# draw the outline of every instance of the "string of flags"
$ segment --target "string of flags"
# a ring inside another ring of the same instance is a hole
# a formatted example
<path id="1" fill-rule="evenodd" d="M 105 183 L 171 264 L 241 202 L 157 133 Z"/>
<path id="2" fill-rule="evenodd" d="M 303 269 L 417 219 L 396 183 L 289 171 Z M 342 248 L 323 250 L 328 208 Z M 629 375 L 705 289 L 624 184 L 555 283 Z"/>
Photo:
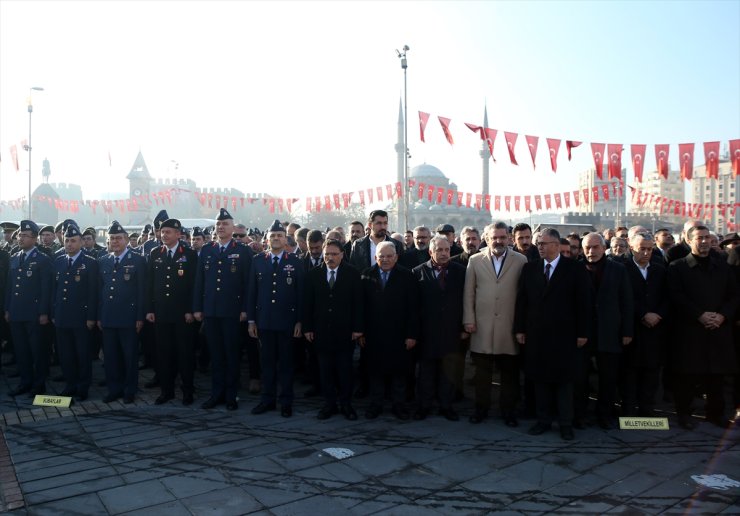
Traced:
<path id="1" fill-rule="evenodd" d="M 591 142 L 590 148 L 597 176 L 603 180 L 604 167 L 606 162 L 608 179 L 621 179 L 623 145 Z M 682 180 L 691 180 L 693 176 L 695 143 L 680 143 L 678 147 L 679 167 Z M 704 155 L 707 178 L 718 178 L 720 151 L 720 141 L 703 142 Z M 630 156 L 636 181 L 642 182 L 643 172 L 646 159 L 647 144 L 630 144 Z M 467 128 L 478 135 L 481 140 L 487 143 L 490 156 L 495 162 L 494 145 L 499 130 L 468 123 L 463 123 Z M 663 178 L 667 179 L 669 171 L 670 144 L 655 144 L 656 169 Z M 734 177 L 740 175 L 740 139 L 729 140 L 729 149 Z M 557 160 L 562 140 L 554 138 L 545 138 L 553 172 L 557 172 Z M 503 131 L 510 161 L 514 165 L 519 165 L 515 152 L 519 133 Z M 536 170 L 536 157 L 540 140 L 539 136 L 525 135 L 526 144 L 534 167 Z M 450 128 L 451 118 L 437 116 L 445 138 L 450 145 L 454 145 L 454 139 Z M 419 111 L 420 140 L 426 143 L 425 132 L 431 114 Z M 582 145 L 583 141 L 565 140 L 565 146 L 569 162 L 572 157 L 572 150 Z"/>
<path id="2" fill-rule="evenodd" d="M 721 215 L 724 219 L 734 218 L 740 203 L 721 203 L 717 204 L 707 203 L 693 203 L 682 200 L 668 198 L 650 193 L 636 187 L 628 186 L 631 194 L 631 204 L 633 208 L 644 208 L 654 213 L 663 214 L 670 214 L 695 219 L 710 219 L 715 211 Z"/>

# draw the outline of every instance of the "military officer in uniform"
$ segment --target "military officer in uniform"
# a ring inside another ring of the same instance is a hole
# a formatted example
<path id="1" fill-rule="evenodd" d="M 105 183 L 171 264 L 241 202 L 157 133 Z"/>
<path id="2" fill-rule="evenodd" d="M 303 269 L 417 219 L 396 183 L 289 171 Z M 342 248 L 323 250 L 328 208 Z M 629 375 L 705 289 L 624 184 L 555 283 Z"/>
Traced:
<path id="1" fill-rule="evenodd" d="M 160 396 L 155 400 L 155 404 L 162 404 L 174 398 L 174 381 L 178 371 L 181 377 L 183 394 L 183 405 L 193 404 L 194 387 L 193 383 L 194 367 L 193 333 L 195 329 L 194 318 L 192 311 L 193 290 L 197 265 L 197 253 L 179 241 L 181 222 L 176 219 L 168 219 L 160 225 L 160 234 L 163 245 L 153 250 L 148 259 L 148 272 L 147 276 L 148 290 L 147 300 L 149 304 L 146 319 L 154 324 L 161 391 Z"/>
<path id="2" fill-rule="evenodd" d="M 108 403 L 122 397 L 124 403 L 133 403 L 138 384 L 138 342 L 137 335 L 143 327 L 146 305 L 146 263 L 143 257 L 128 250 L 128 234 L 117 221 L 113 221 L 108 230 L 109 247 L 111 252 L 99 259 L 99 294 L 98 327 L 102 330 L 105 361 L 105 372 L 108 394 L 103 398 L 103 402 Z"/>
<path id="3" fill-rule="evenodd" d="M 216 220 L 216 233 L 219 240 L 204 245 L 200 252 L 195 282 L 193 308 L 194 316 L 197 321 L 205 321 L 205 331 L 208 342 L 212 366 L 212 388 L 211 397 L 201 405 L 203 409 L 210 409 L 225 402 L 227 410 L 236 410 L 238 406 L 236 398 L 239 384 L 240 321 L 247 321 L 246 291 L 253 254 L 248 247 L 237 243 L 233 238 L 234 226 L 233 218 L 226 209 L 221 208 Z"/>
<path id="4" fill-rule="evenodd" d="M 10 391 L 9 395 L 14 396 L 28 392 L 33 395 L 45 393 L 48 371 L 49 349 L 42 335 L 42 327 L 49 324 L 51 307 L 52 273 L 51 261 L 47 256 L 40 252 L 36 246 L 39 228 L 32 220 L 22 220 L 19 229 L 19 251 L 11 257 L 5 300 L 5 320 L 9 322 L 14 344 L 20 379 L 18 387 Z"/>
<path id="5" fill-rule="evenodd" d="M 106 254 L 106 249 L 96 243 L 96 230 L 92 227 L 86 227 L 82 233 L 82 239 L 83 245 L 82 252 L 96 259 L 102 255 Z"/>
<path id="6" fill-rule="evenodd" d="M 53 256 L 57 251 L 63 247 L 56 240 L 54 232 L 54 226 L 48 225 L 41 228 L 39 234 L 40 247 L 42 247 L 48 250 L 47 255 Z"/>
<path id="7" fill-rule="evenodd" d="M 151 255 L 151 251 L 155 248 L 162 245 L 160 234 L 160 227 L 163 222 L 170 218 L 166 210 L 161 210 L 155 217 L 153 221 L 154 234 L 154 238 L 144 242 L 141 247 L 141 252 L 144 257 L 147 258 Z"/>
<path id="8" fill-rule="evenodd" d="M 2 243 L 0 243 L 0 249 L 10 252 L 13 246 L 12 241 L 12 236 L 14 232 L 18 229 L 19 225 L 13 222 L 0 222 L 0 226 L 3 230 L 4 237 Z"/>
<path id="9" fill-rule="evenodd" d="M 293 358 L 294 339 L 301 336 L 304 267 L 299 258 L 285 251 L 286 231 L 284 226 L 276 219 L 268 231 L 270 250 L 256 256 L 253 262 L 249 279 L 248 296 L 248 330 L 251 337 L 260 339 L 260 353 L 263 385 L 260 403 L 252 409 L 252 414 L 260 414 L 275 409 L 276 405 L 278 379 L 281 387 L 280 398 L 282 417 L 292 417 L 294 363 Z"/>
<path id="10" fill-rule="evenodd" d="M 66 380 L 66 388 L 60 393 L 64 396 L 75 396 L 78 401 L 87 400 L 92 374 L 92 345 L 91 332 L 97 320 L 98 296 L 98 263 L 96 259 L 82 252 L 82 239 L 79 227 L 69 224 L 64 233 L 66 255 L 55 258 L 53 263 L 54 285 L 52 319 L 56 329 L 56 344 L 63 375 Z"/>

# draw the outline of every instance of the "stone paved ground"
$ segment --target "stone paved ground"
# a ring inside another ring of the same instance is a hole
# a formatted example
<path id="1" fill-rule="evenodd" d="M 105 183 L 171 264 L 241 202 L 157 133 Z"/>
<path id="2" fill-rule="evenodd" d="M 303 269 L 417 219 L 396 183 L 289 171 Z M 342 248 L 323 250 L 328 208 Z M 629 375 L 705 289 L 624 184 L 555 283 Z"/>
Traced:
<path id="1" fill-rule="evenodd" d="M 102 389 L 96 387 L 89 400 L 65 410 L 31 408 L 27 398 L 10 399 L 6 392 L 16 379 L 0 378 L 0 407 L 6 452 L 0 440 L 1 510 L 12 510 L 12 514 L 265 514 L 287 515 L 374 514 L 537 514 L 541 513 L 740 514 L 740 488 L 707 489 L 692 479 L 693 475 L 723 474 L 740 482 L 740 428 L 724 431 L 702 422 L 696 431 L 605 431 L 595 428 L 577 432 L 575 441 L 563 442 L 556 431 L 536 438 L 525 434 L 531 420 L 512 430 L 496 418 L 473 426 L 465 418 L 455 423 L 434 416 L 422 422 L 399 422 L 386 413 L 374 421 L 349 422 L 337 416 L 323 422 L 314 418 L 321 401 L 298 399 L 292 419 L 282 419 L 276 411 L 257 417 L 248 413 L 258 397 L 243 396 L 238 412 L 183 407 L 178 400 L 154 407 L 155 390 L 142 390 L 134 405 L 101 403 Z M 338 460 L 323 450 L 334 447 L 350 449 L 355 456 Z M 206 376 L 200 375 L 197 405 L 205 399 Z M 460 403 L 463 415 L 470 413 L 470 401 Z M 95 378 L 100 378 L 100 364 L 96 362 Z M 141 385 L 152 372 L 143 371 Z"/>

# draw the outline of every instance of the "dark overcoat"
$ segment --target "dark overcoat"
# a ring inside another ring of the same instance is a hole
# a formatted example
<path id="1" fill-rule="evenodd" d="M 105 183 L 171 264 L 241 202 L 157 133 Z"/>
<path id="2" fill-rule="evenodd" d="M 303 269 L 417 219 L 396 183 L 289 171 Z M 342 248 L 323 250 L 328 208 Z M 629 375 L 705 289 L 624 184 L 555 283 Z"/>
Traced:
<path id="1" fill-rule="evenodd" d="M 631 285 L 634 302 L 634 332 L 633 341 L 625 349 L 626 364 L 634 367 L 655 368 L 664 364 L 665 358 L 665 347 L 667 343 L 667 334 L 669 326 L 669 298 L 667 280 L 667 271 L 665 267 L 651 262 L 647 270 L 647 280 L 643 277 L 634 261 L 630 260 L 626 265 L 628 275 Z M 661 321 L 654 328 L 649 328 L 642 323 L 642 318 L 648 313 L 655 313 L 661 316 Z"/>

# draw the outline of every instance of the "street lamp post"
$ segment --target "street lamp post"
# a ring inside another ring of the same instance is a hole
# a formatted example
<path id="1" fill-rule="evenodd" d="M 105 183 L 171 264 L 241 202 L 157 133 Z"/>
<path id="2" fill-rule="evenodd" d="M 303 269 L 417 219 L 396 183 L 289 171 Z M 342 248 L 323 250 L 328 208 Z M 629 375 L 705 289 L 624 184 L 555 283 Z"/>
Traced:
<path id="1" fill-rule="evenodd" d="M 408 167 L 409 154 L 408 139 L 408 113 L 407 90 L 407 62 L 406 53 L 410 49 L 408 45 L 404 45 L 401 51 L 396 50 L 397 54 L 401 61 L 401 65 L 404 75 L 404 169 L 402 190 L 403 194 L 402 202 L 399 202 L 399 223 L 403 219 L 403 228 L 398 228 L 404 231 L 409 228 L 408 221 L 408 198 L 409 194 Z"/>
<path id="2" fill-rule="evenodd" d="M 28 151 L 28 220 L 32 220 L 32 201 L 31 197 L 32 191 L 32 115 L 33 110 L 31 92 L 34 91 L 44 91 L 44 88 L 40 87 L 31 87 L 29 90 L 28 104 L 29 122 L 29 133 L 28 142 L 24 149 Z"/>

